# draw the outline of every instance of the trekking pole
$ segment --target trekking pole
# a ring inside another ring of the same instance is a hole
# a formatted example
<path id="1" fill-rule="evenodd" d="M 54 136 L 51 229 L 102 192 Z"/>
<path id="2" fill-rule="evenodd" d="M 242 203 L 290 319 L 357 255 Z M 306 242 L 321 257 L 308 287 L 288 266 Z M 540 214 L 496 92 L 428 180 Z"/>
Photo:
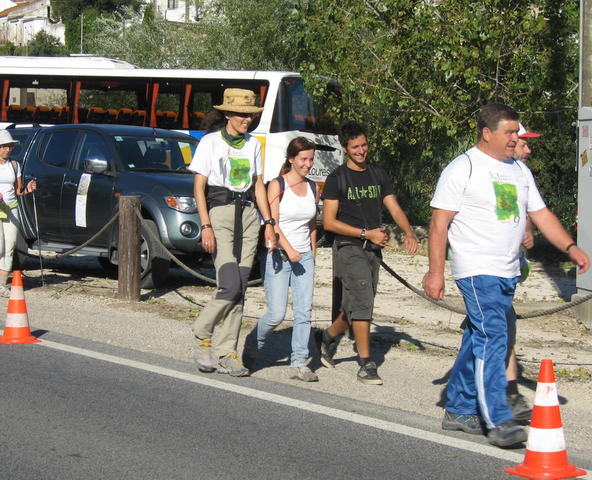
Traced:
<path id="1" fill-rule="evenodd" d="M 36 205 L 36 196 L 34 191 L 32 192 L 33 204 L 34 218 L 36 231 L 37 235 L 38 255 L 39 259 L 41 276 L 42 286 L 45 286 L 44 278 L 44 274 L 42 258 L 40 240 L 39 226 L 38 221 L 38 217 Z"/>

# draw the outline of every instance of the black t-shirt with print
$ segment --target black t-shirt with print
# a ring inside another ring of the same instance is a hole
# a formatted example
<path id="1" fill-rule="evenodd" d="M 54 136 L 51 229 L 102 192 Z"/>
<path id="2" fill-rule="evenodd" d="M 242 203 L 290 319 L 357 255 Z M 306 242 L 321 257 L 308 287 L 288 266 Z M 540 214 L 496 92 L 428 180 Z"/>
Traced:
<path id="1" fill-rule="evenodd" d="M 346 165 L 339 166 L 327 177 L 322 196 L 322 200 L 339 200 L 339 207 L 337 219 L 349 225 L 359 228 L 373 229 L 381 226 L 382 202 L 385 197 L 394 193 L 386 172 L 380 167 L 370 163 L 364 171 L 356 171 L 349 169 L 343 171 L 339 169 L 347 169 Z M 345 191 L 340 191 L 338 176 L 342 176 L 341 186 L 345 187 Z M 353 237 L 344 237 L 336 234 L 335 239 L 345 238 L 352 242 Z"/>

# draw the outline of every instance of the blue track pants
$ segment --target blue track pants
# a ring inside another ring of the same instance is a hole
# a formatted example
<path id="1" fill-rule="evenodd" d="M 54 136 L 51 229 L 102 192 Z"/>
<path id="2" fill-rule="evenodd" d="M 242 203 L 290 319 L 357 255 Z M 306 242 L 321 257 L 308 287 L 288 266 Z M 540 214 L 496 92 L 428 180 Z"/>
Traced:
<path id="1" fill-rule="evenodd" d="M 486 275 L 478 275 L 457 280 L 457 285 L 463 296 L 468 318 L 460 349 L 448 382 L 446 410 L 459 414 L 480 414 L 489 429 L 504 423 L 512 418 L 511 410 L 507 403 L 506 396 L 507 383 L 505 369 L 505 361 L 507 353 L 508 329 L 507 316 L 511 309 L 516 285 L 520 277 L 510 279 Z"/>

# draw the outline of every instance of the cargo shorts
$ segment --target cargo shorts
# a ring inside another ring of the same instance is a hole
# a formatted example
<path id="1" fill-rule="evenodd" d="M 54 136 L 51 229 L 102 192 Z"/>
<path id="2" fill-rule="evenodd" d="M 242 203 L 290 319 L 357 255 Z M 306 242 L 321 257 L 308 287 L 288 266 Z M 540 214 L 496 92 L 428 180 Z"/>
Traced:
<path id="1" fill-rule="evenodd" d="M 338 248 L 334 246 L 335 262 L 335 276 L 342 282 L 342 295 L 341 310 L 346 316 L 348 321 L 357 320 L 371 321 L 373 314 L 374 299 L 377 289 L 381 257 L 381 252 L 367 251 L 360 246 L 352 245 L 346 245 Z"/>

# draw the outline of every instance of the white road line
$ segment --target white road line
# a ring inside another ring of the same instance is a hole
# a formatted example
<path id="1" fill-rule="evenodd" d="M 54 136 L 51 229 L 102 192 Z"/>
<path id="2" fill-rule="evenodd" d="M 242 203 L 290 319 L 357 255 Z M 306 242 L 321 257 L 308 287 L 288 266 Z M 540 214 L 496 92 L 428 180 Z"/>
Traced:
<path id="1" fill-rule="evenodd" d="M 313 403 L 262 391 L 247 387 L 230 384 L 198 375 L 186 373 L 124 358 L 45 340 L 39 345 L 104 361 L 166 376 L 266 401 L 324 415 L 338 419 L 408 436 L 417 439 L 430 441 L 439 444 L 508 461 L 510 466 L 523 461 L 523 455 L 489 446 L 477 444 L 467 441 L 379 419 Z"/>

